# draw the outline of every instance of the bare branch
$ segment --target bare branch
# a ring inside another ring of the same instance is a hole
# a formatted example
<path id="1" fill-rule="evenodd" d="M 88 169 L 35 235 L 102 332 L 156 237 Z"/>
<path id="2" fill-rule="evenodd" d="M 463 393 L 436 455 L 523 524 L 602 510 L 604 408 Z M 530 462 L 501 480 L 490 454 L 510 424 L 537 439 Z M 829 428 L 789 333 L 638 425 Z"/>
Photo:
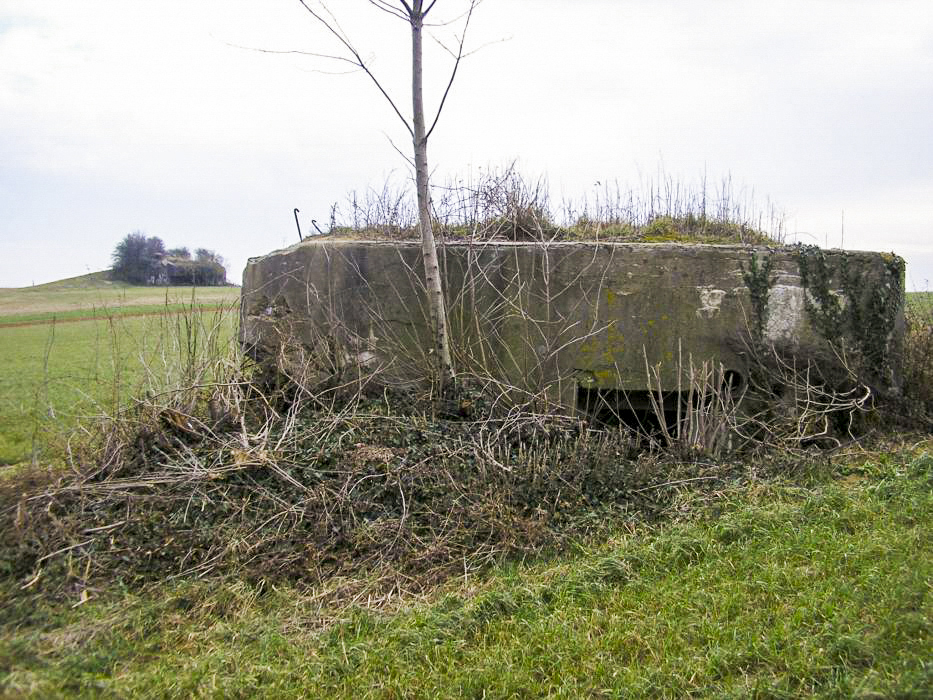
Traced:
<path id="1" fill-rule="evenodd" d="M 415 167 L 415 163 L 412 157 L 407 155 L 402 151 L 398 148 L 391 138 L 387 133 L 383 132 L 383 134 L 387 139 L 394 150 L 413 168 Z"/>
<path id="2" fill-rule="evenodd" d="M 345 76 L 360 72 L 360 68 L 356 67 L 355 68 L 341 71 L 339 70 L 325 70 L 318 68 L 310 68 L 306 69 L 302 68 L 296 69 L 302 72 L 318 74 L 328 76 Z"/>
<path id="3" fill-rule="evenodd" d="M 329 74 L 346 74 L 360 70 L 361 68 L 358 62 L 343 56 L 296 50 L 282 50 L 266 49 L 234 44 L 225 41 L 226 45 L 235 48 L 263 53 L 282 55 L 298 55 L 344 62 L 355 66 L 355 70 L 338 73 L 330 73 L 326 71 L 314 71 Z"/>
<path id="4" fill-rule="evenodd" d="M 459 42 L 458 51 L 455 62 L 450 78 L 446 87 L 434 119 L 431 126 L 427 132 L 425 138 L 429 138 L 436 126 L 457 73 L 458 68 L 463 56 L 463 48 L 473 11 L 477 3 L 477 0 L 471 0 L 470 6 L 467 12 L 464 27 Z M 436 0 L 431 3 L 432 7 Z"/>
<path id="5" fill-rule="evenodd" d="M 457 55 L 442 41 L 436 37 L 433 33 L 429 34 L 429 35 L 432 40 L 441 48 L 446 52 L 455 60 L 457 59 Z"/>
<path id="6" fill-rule="evenodd" d="M 475 10 L 475 9 L 486 0 L 473 0 L 470 7 L 463 12 L 444 21 L 432 22 L 425 22 L 423 23 L 425 27 L 443 27 L 457 24 L 466 16 Z"/>
<path id="7" fill-rule="evenodd" d="M 512 40 L 511 35 L 497 39 L 493 39 L 483 43 L 469 51 L 463 52 L 460 58 L 465 59 L 495 44 L 504 43 Z M 449 54 L 452 58 L 456 60 L 457 56 L 444 42 L 432 33 L 429 33 L 430 38 L 442 49 Z"/>
<path id="8" fill-rule="evenodd" d="M 378 9 L 404 21 L 410 22 L 410 15 L 405 15 L 402 11 L 391 5 L 385 0 L 366 0 L 372 5 Z"/>
<path id="9" fill-rule="evenodd" d="M 343 59 L 356 65 L 366 73 L 389 103 L 410 134 L 414 134 L 413 128 L 398 108 L 395 103 L 369 68 L 364 60 L 339 27 L 326 5 L 321 4 L 325 11 L 331 16 L 331 20 L 326 19 L 317 11 L 311 8 L 306 0 L 299 0 L 300 4 L 340 42 L 352 56 L 354 61 L 347 58 Z"/>
<path id="10" fill-rule="evenodd" d="M 487 48 L 496 44 L 509 42 L 514 38 L 511 36 L 505 36 L 498 39 L 493 39 L 483 43 L 469 51 L 463 53 L 461 58 L 467 58 Z"/>

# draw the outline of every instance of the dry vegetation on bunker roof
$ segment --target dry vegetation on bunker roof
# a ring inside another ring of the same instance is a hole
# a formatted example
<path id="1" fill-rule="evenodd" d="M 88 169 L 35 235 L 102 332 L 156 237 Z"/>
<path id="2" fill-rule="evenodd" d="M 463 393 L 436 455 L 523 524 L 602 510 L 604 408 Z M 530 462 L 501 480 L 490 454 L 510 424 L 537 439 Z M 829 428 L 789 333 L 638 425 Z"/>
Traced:
<path id="1" fill-rule="evenodd" d="M 459 181 L 434 188 L 433 207 L 438 236 L 447 240 L 560 241 L 613 241 L 617 242 L 773 245 L 784 243 L 784 217 L 772 206 L 758 207 L 752 195 L 735 194 L 729 179 L 712 189 L 704 182 L 694 188 L 665 178 L 638 191 L 615 184 L 600 185 L 597 191 L 577 202 L 566 200 L 554 206 L 545 179 L 529 180 L 510 168 L 500 173 L 486 172 L 473 181 Z M 403 240 L 419 238 L 417 211 L 410 189 L 388 181 L 380 188 L 350 193 L 344 202 L 332 204 L 327 235 L 349 239 L 372 239 Z"/>

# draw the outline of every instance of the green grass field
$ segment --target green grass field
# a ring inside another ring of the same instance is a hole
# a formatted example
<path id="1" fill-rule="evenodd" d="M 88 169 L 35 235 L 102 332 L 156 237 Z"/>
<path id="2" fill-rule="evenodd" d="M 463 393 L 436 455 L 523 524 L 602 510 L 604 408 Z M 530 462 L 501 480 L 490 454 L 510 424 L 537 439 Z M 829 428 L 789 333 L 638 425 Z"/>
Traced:
<path id="1" fill-rule="evenodd" d="M 928 318 L 933 317 L 933 292 L 913 292 L 907 294 L 907 306 L 910 311 L 925 314 Z"/>
<path id="2" fill-rule="evenodd" d="M 70 430 L 78 420 L 111 411 L 129 398 L 146 377 L 142 367 L 158 368 L 166 359 L 159 356 L 170 351 L 164 341 L 174 325 L 174 314 L 184 317 L 193 305 L 209 324 L 213 315 L 223 315 L 228 337 L 232 338 L 239 292 L 237 287 L 161 288 L 137 287 L 110 283 L 95 274 L 42 286 L 0 291 L 0 423 L 0 465 L 19 463 L 42 451 L 52 433 Z"/>
<path id="3" fill-rule="evenodd" d="M 169 580 L 151 588 L 93 587 L 58 600 L 28 595 L 27 582 L 9 580 L 10 565 L 0 557 L 0 685 L 1 697 L 334 697 L 357 698 L 515 697 L 672 698 L 930 698 L 933 689 L 933 437 L 897 438 L 890 449 L 865 452 L 856 447 L 829 458 L 814 452 L 813 462 L 791 473 L 779 472 L 764 458 L 702 493 L 678 485 L 663 518 L 621 517 L 593 538 L 582 534 L 571 546 L 524 561 L 507 560 L 482 573 L 455 577 L 419 595 L 370 591 L 365 582 L 340 578 L 312 588 L 250 584 L 231 578 Z M 170 386 L 193 337 L 231 343 L 237 317 L 230 303 L 238 289 L 194 290 L 194 302 L 209 308 L 190 311 L 192 290 L 158 291 L 106 287 L 101 280 L 80 278 L 30 290 L 0 290 L 0 321 L 30 314 L 109 312 L 91 320 L 0 327 L 0 465 L 57 456 L 63 440 L 89 417 L 126 404 L 143 387 Z M 335 589 L 347 589 L 336 605 Z M 929 302 L 911 295 L 911 304 Z"/>
<path id="4" fill-rule="evenodd" d="M 236 301 L 239 297 L 239 287 L 142 287 L 109 281 L 104 273 L 91 274 L 38 286 L 13 289 L 0 288 L 0 326 L 23 322 L 61 320 L 91 317 L 105 317 L 114 315 L 157 312 L 166 307 L 175 311 L 194 302 L 203 305 L 222 305 Z"/>

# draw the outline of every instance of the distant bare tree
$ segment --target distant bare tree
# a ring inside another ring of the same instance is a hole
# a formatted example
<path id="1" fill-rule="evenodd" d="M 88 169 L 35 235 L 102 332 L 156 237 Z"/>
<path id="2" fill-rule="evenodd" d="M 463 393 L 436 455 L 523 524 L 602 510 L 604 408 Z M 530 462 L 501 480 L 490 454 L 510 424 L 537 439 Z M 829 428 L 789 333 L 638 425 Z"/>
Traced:
<path id="1" fill-rule="evenodd" d="M 222 266 L 225 266 L 222 256 L 211 250 L 204 248 L 198 248 L 195 252 L 195 258 L 197 262 L 208 263 L 215 263 Z"/>
<path id="2" fill-rule="evenodd" d="M 455 376 L 450 347 L 445 295 L 442 285 L 435 238 L 432 224 L 427 147 L 429 138 L 435 129 L 464 54 L 464 42 L 474 9 L 481 0 L 468 0 L 462 16 L 463 27 L 455 51 L 448 49 L 454 61 L 450 76 L 429 128 L 425 119 L 423 91 L 423 35 L 426 19 L 439 0 L 366 0 L 372 7 L 409 24 L 411 31 L 412 53 L 412 118 L 408 120 L 373 73 L 367 63 L 341 28 L 335 17 L 323 1 L 298 0 L 304 8 L 338 40 L 344 52 L 342 56 L 313 55 L 348 62 L 366 74 L 389 103 L 412 137 L 418 206 L 426 287 L 434 337 L 434 352 L 437 376 L 442 391 L 450 385 Z"/>

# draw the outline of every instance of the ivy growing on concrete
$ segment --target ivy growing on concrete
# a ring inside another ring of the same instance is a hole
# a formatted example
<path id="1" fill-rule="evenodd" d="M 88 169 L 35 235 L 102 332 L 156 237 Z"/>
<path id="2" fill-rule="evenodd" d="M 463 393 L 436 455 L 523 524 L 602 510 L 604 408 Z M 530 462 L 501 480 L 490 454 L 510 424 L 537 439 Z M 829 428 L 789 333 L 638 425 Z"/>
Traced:
<path id="1" fill-rule="evenodd" d="M 752 253 L 748 269 L 741 265 L 743 279 L 749 291 L 754 315 L 754 324 L 753 329 L 755 340 L 761 342 L 764 337 L 764 332 L 767 325 L 769 311 L 768 304 L 769 291 L 775 280 L 771 275 L 773 268 L 773 260 L 770 256 L 764 257 L 760 265 L 757 254 Z"/>
<path id="2" fill-rule="evenodd" d="M 895 328 L 904 300 L 903 282 L 904 260 L 893 254 L 882 256 L 884 270 L 877 278 L 867 273 L 865 268 L 850 265 L 847 257 L 843 257 L 836 270 L 830 268 L 824 251 L 814 245 L 797 245 L 796 254 L 802 287 L 805 291 L 804 304 L 810 321 L 816 331 L 826 340 L 835 343 L 848 337 L 853 339 L 855 347 L 846 349 L 857 351 L 864 371 L 881 376 L 891 371 L 891 362 L 895 349 L 891 345 Z"/>

